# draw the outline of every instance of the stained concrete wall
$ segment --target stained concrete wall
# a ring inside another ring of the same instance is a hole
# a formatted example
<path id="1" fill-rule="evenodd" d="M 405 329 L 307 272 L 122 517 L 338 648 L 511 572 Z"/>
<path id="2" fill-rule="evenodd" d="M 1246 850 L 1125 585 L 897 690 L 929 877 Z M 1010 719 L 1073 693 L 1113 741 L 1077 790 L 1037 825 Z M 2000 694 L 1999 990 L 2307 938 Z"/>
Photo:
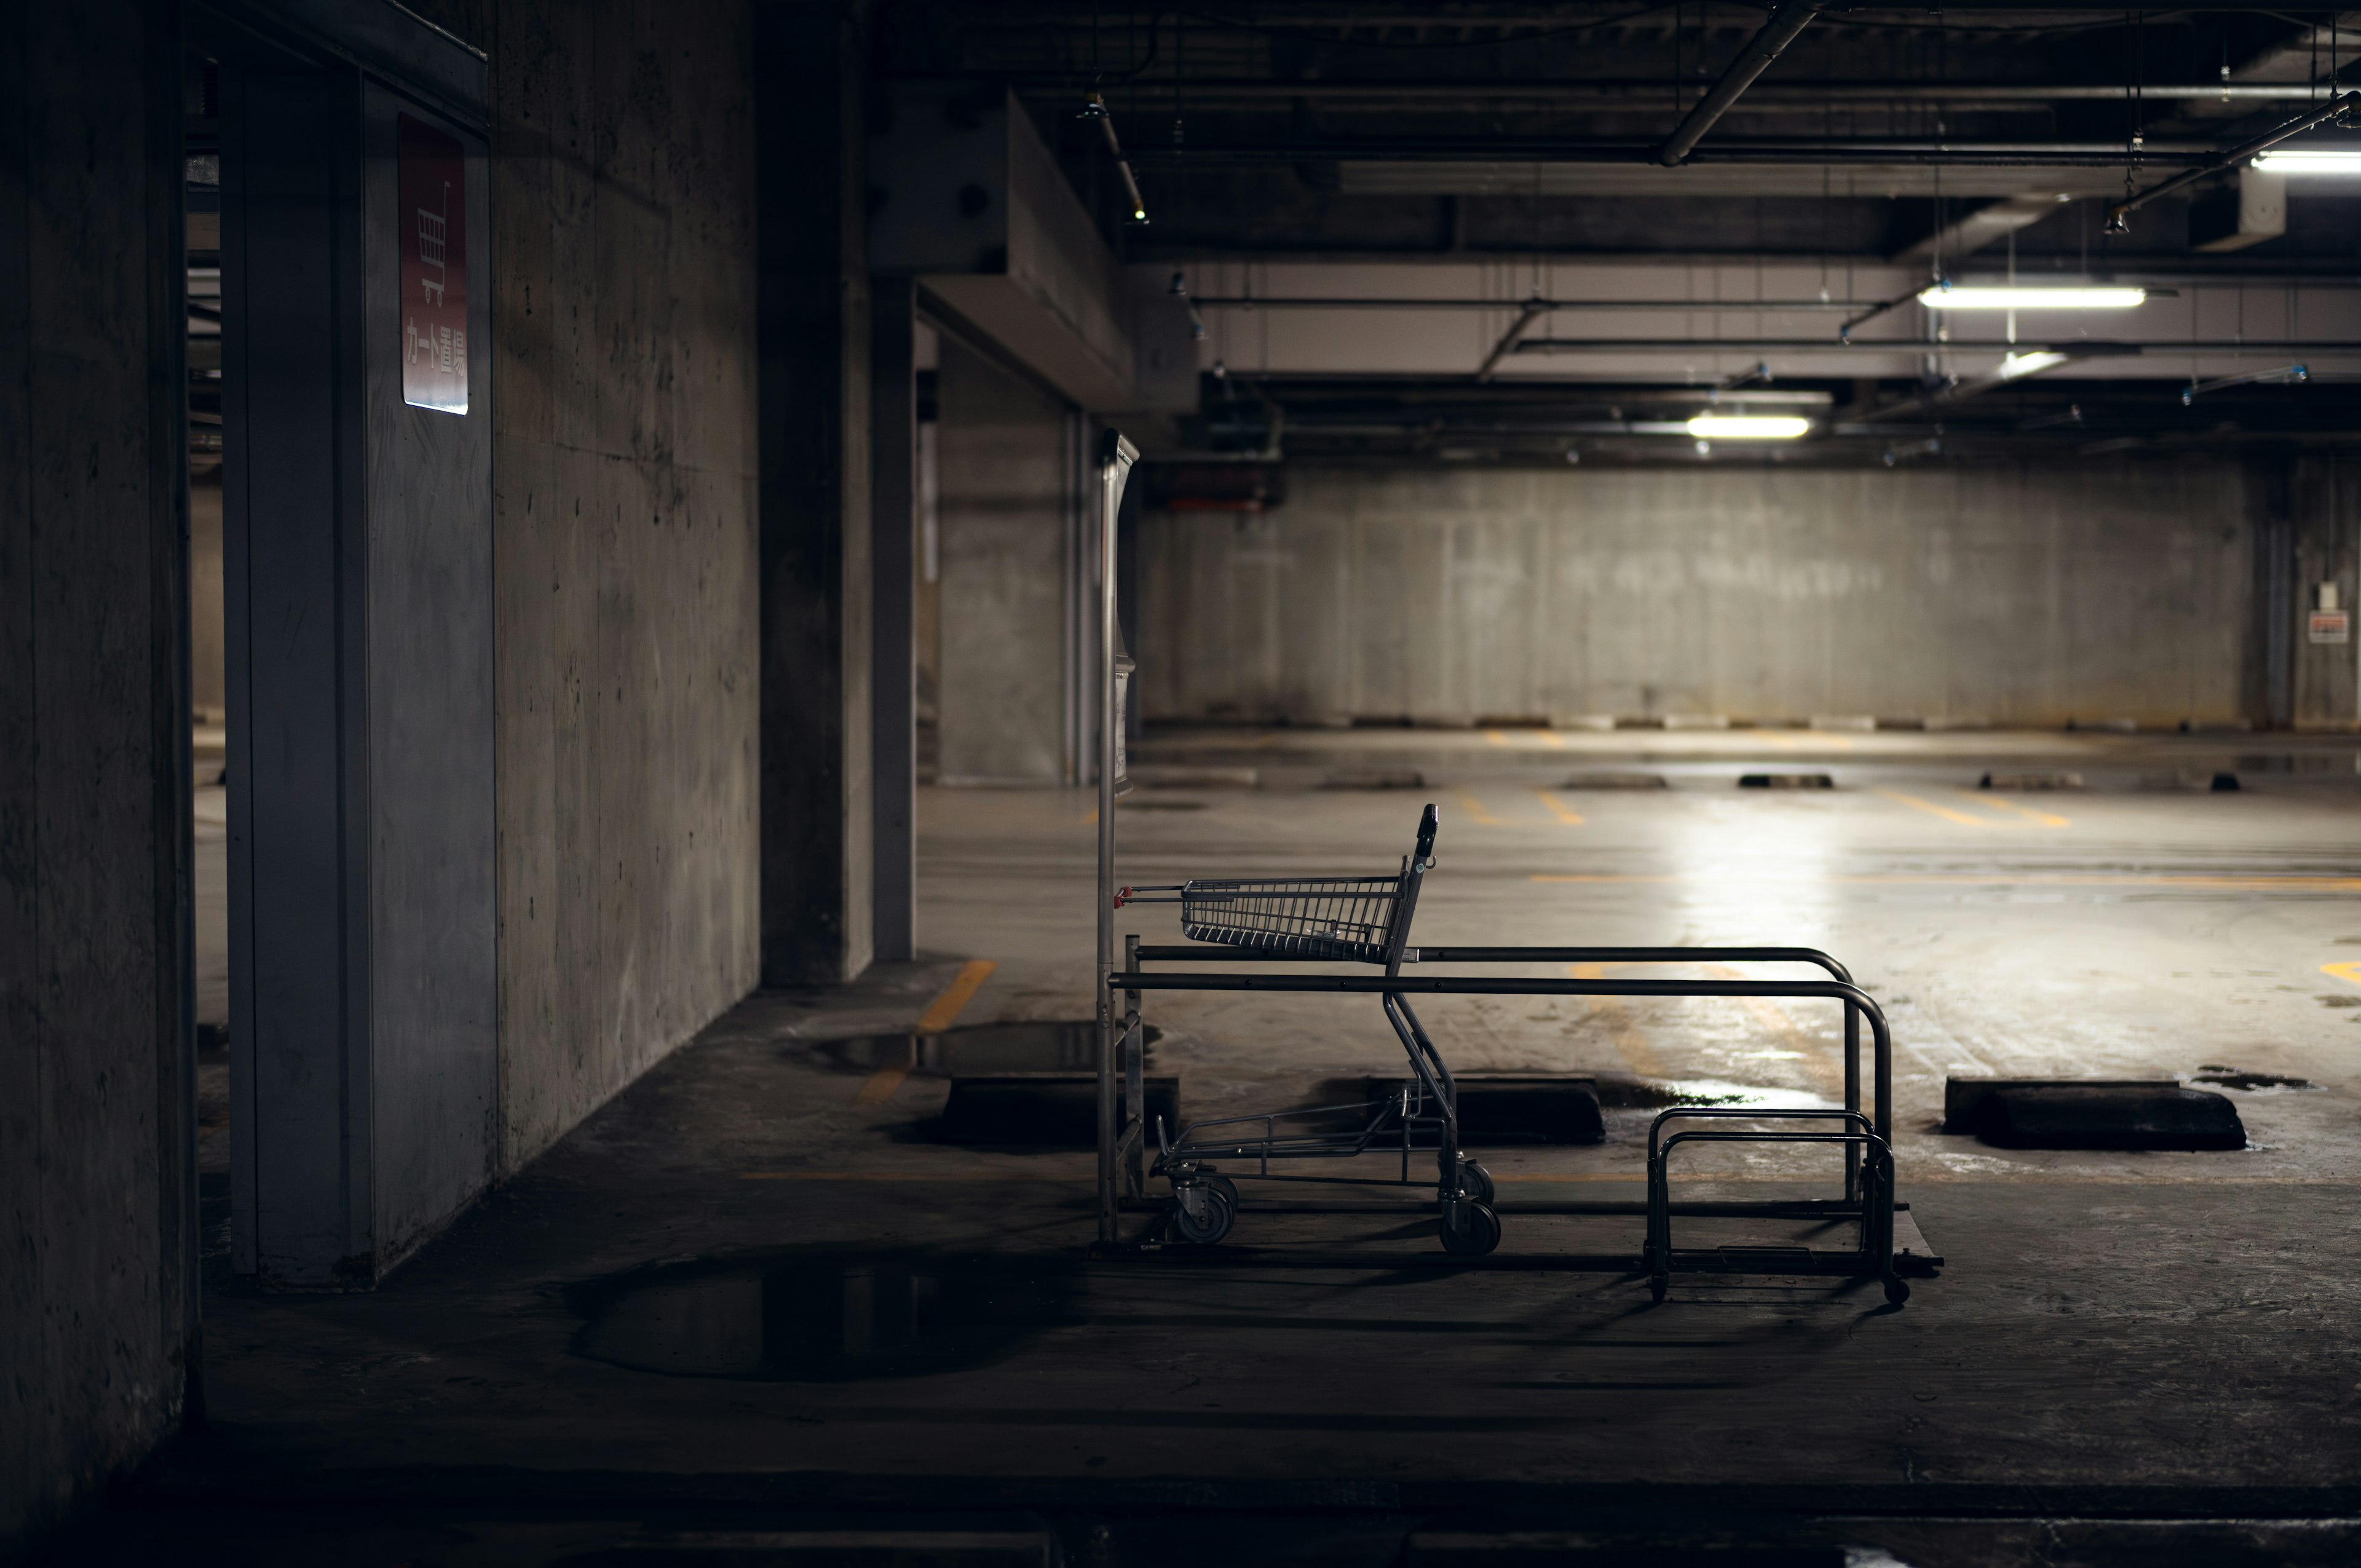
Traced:
<path id="1" fill-rule="evenodd" d="M 553 6 L 519 0 L 483 0 L 436 18 L 490 52 L 492 66 L 498 764 L 500 1168 L 515 1170 L 756 982 L 757 904 L 753 94 L 749 7 L 730 0 Z"/>
<path id="2" fill-rule="evenodd" d="M 2361 695 L 2356 695 L 2356 674 L 2361 674 L 2361 635 L 2354 629 L 2360 619 L 2361 569 L 2361 465 L 2341 456 L 2303 459 L 2288 466 L 2284 493 L 2293 540 L 2290 590 L 2287 599 L 2291 661 L 2291 716 L 2299 728 L 2345 729 L 2361 725 Z M 2319 606 L 2322 585 L 2334 585 L 2339 607 L 2346 611 L 2345 641 L 2314 641 L 2310 612 Z"/>
<path id="3" fill-rule="evenodd" d="M 75 5 L 0 7 L 0 1544 L 55 1519 L 140 1453 L 178 1418 L 196 1330 L 186 903 L 190 857 L 187 592 L 177 8 L 155 0 L 91 0 Z"/>
<path id="4" fill-rule="evenodd" d="M 1295 467 L 1285 507 L 1264 515 L 1150 513 L 1142 532 L 1146 709 L 1150 718 L 1324 723 L 1356 718 L 1461 724 L 1494 718 L 1715 714 L 1767 718 L 1864 714 L 2039 725 L 2132 717 L 2145 725 L 2234 719 L 2245 711 L 2252 553 L 2250 478 L 2235 465 L 2095 463 L 2074 468 L 1874 471 L 1532 471 Z"/>
<path id="5" fill-rule="evenodd" d="M 939 367 L 938 489 L 939 774 L 942 783 L 1055 784 L 1064 777 L 1064 625 L 1071 461 L 1065 408 L 1033 384 L 946 335 Z"/>

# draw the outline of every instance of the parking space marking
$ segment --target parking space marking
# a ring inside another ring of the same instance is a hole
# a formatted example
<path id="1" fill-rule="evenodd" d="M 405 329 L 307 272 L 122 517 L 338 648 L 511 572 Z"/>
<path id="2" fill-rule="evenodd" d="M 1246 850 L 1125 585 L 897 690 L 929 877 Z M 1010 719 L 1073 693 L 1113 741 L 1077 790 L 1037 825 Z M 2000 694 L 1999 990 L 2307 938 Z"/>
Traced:
<path id="1" fill-rule="evenodd" d="M 950 1028 L 983 983 L 997 969 L 994 960 L 970 959 L 921 1015 L 914 1028 L 920 1035 L 939 1034 Z M 889 1102 L 907 1078 L 911 1069 L 906 1065 L 878 1069 L 863 1084 L 852 1102 L 858 1107 Z"/>
<path id="2" fill-rule="evenodd" d="M 2070 826 L 2070 819 L 2028 806 L 2017 802 L 1993 795 L 1962 791 L 1971 800 L 1994 810 L 2016 814 L 2046 828 L 2061 828 Z"/>
<path id="3" fill-rule="evenodd" d="M 1473 821 L 1483 826 L 1510 826 L 1507 822 L 1492 815 L 1474 795 L 1464 790 L 1455 791 L 1455 798 L 1469 814 Z"/>
<path id="4" fill-rule="evenodd" d="M 1534 792 L 1560 823 L 1572 826 L 1583 825 L 1586 819 L 1569 807 L 1550 790 L 1536 788 Z"/>
<path id="5" fill-rule="evenodd" d="M 1994 827 L 1993 822 L 1939 806 L 1916 796 L 1888 789 L 1879 789 L 1876 793 L 1884 797 L 1957 824 L 1979 828 Z"/>
<path id="6" fill-rule="evenodd" d="M 1611 1042 L 1635 1072 L 1647 1078 L 1667 1078 L 1672 1076 L 1661 1058 L 1657 1056 L 1620 1000 L 1613 997 L 1589 997 L 1593 1014 L 1604 1022 Z M 1576 980 L 1598 980 L 1608 978 L 1608 966 L 1597 962 L 1570 965 L 1570 973 Z"/>
<path id="7" fill-rule="evenodd" d="M 1802 1027 L 1770 998 L 1748 997 L 1738 999 L 1753 1019 L 1797 1056 L 1804 1070 L 1829 1095 L 1840 1098 L 1843 1088 L 1843 1067 L 1837 1048 Z M 1733 967 L 1717 964 L 1707 967 L 1708 977 L 1722 981 L 1743 981 L 1752 978 Z"/>

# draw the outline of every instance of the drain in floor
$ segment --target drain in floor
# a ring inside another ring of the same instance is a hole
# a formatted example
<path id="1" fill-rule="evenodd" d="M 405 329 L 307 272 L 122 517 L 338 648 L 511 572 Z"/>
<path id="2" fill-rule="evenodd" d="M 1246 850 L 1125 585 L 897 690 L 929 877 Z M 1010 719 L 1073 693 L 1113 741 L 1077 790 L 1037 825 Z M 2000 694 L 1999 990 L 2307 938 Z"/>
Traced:
<path id="1" fill-rule="evenodd" d="M 568 1288 L 567 1305 L 584 1321 L 573 1346 L 580 1355 L 635 1370 L 677 1376 L 768 1381 L 830 1382 L 944 1373 L 998 1360 L 1041 1330 L 1074 1319 L 1075 1282 L 1054 1260 L 922 1254 L 794 1251 L 654 1265 Z"/>

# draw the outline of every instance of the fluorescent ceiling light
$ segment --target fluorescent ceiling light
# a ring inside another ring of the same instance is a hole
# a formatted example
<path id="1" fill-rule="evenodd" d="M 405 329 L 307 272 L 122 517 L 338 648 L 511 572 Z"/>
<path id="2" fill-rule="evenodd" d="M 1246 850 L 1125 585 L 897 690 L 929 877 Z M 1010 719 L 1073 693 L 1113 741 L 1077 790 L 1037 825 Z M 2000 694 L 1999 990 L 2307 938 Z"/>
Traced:
<path id="1" fill-rule="evenodd" d="M 2037 351 L 2024 354 L 2011 354 L 2004 357 L 1997 373 L 2003 381 L 2010 381 L 2040 373 L 2066 362 L 2070 356 L 2051 351 Z"/>
<path id="2" fill-rule="evenodd" d="M 2341 149 L 2290 149 L 2268 151 L 2252 159 L 2252 167 L 2260 171 L 2290 175 L 2361 175 L 2361 148 Z"/>
<path id="3" fill-rule="evenodd" d="M 1783 440 L 1799 438 L 1810 432 L 1811 421 L 1795 416 L 1742 415 L 1702 413 L 1686 422 L 1686 428 L 1689 434 L 1703 439 L 1758 439 Z"/>
<path id="4" fill-rule="evenodd" d="M 2144 302 L 2147 293 L 2143 288 L 2107 286 L 2004 286 L 1946 287 L 1939 285 L 1924 290 L 1916 297 L 1921 305 L 1938 310 L 2007 310 L 2021 311 L 2134 308 Z"/>

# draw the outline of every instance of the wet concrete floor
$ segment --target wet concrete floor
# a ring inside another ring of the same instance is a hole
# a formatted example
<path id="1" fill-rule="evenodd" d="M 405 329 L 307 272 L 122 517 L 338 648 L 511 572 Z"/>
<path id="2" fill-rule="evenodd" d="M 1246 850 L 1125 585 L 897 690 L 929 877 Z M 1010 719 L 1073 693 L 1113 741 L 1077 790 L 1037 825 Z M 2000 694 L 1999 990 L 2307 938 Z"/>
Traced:
<path id="1" fill-rule="evenodd" d="M 1467 744 L 1423 791 L 1193 788 L 1190 811 L 1120 809 L 1126 880 L 1389 871 L 1430 797 L 1444 821 L 1414 939 L 1437 944 L 1809 944 L 1844 959 L 1894 1021 L 1900 1191 L 1945 1267 L 1897 1311 L 1863 1281 L 1685 1277 L 1661 1306 L 1631 1274 L 1451 1266 L 1415 1193 L 1372 1192 L 1365 1213 L 1292 1214 L 1246 1190 L 1237 1267 L 1093 1258 L 1089 1155 L 959 1147 L 923 1135 L 950 1082 L 862 1041 L 902 1040 L 969 959 L 995 964 L 959 1025 L 1071 1021 L 1089 1014 L 1093 802 L 1076 791 L 927 792 L 922 817 L 923 963 L 883 969 L 840 991 L 749 998 L 365 1297 L 258 1297 L 227 1278 L 215 1175 L 204 1431 L 161 1456 L 118 1535 L 210 1519 L 232 1540 L 319 1539 L 317 1505 L 353 1506 L 346 1544 L 425 1529 L 387 1562 L 561 1562 L 576 1552 L 657 1549 L 650 1510 L 701 1510 L 697 1529 L 781 1529 L 829 1508 L 950 1522 L 957 1510 L 1034 1519 L 1071 1562 L 1257 1561 L 1506 1562 L 1518 1531 L 1551 1562 L 1754 1547 L 1913 1563 L 2347 1562 L 2361 1512 L 2361 787 L 2349 771 L 2289 770 L 2232 793 L 2145 787 L 2169 744 L 2107 769 L 2070 751 L 2085 790 L 2000 796 L 1972 787 L 1986 762 L 1945 736 L 1940 755 L 1813 756 L 1833 790 L 1741 791 L 1734 777 L 1782 754 L 1670 764 L 1666 789 L 1563 789 Z M 1455 1065 L 1828 1105 L 1842 1092 L 1836 1009 L 1802 1001 L 1438 997 L 1420 1007 Z M 1401 1062 L 1373 999 L 1157 994 L 1157 1057 L 1192 1117 L 1261 1110 Z M 2222 1154 L 1998 1150 L 1939 1131 L 1945 1077 L 1959 1073 L 2199 1080 L 2235 1099 L 2251 1146 Z M 1517 1212 L 1564 1197 L 1638 1200 L 1646 1103 L 1608 1103 L 1603 1144 L 1485 1150 L 1508 1209 L 1502 1253 L 1537 1257 L 1636 1248 L 1638 1219 Z M 1683 1191 L 1698 1197 L 1825 1194 L 1836 1174 L 1825 1150 L 1705 1150 Z M 1139 908 L 1120 927 L 1174 940 L 1169 910 Z M 1743 1240 L 1737 1222 L 1697 1222 L 1702 1238 Z"/>

